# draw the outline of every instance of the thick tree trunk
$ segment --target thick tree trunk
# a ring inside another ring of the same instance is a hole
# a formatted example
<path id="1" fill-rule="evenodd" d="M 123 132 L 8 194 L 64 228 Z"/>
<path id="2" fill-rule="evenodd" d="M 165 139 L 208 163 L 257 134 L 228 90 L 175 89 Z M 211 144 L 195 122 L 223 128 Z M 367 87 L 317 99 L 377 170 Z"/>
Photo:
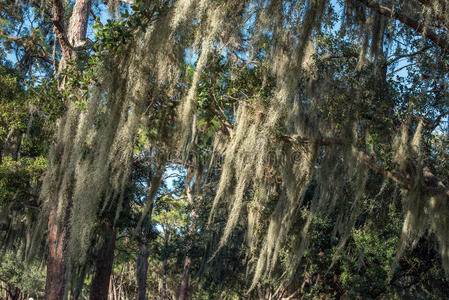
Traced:
<path id="1" fill-rule="evenodd" d="M 69 223 L 71 204 L 71 200 L 69 202 L 62 225 L 58 220 L 57 215 L 57 203 L 56 199 L 50 199 L 52 204 L 50 210 L 48 224 L 47 265 L 47 274 L 45 292 L 46 294 L 45 299 L 52 300 L 63 300 L 66 293 L 67 283 L 67 275 L 66 277 L 68 255 L 67 250 L 69 235 Z M 67 61 L 73 58 L 73 46 L 70 41 L 76 46 L 85 41 L 86 37 L 88 18 L 92 0 L 76 0 L 70 20 L 69 31 L 66 31 L 65 23 L 65 12 L 62 0 L 53 0 L 54 15 L 52 21 L 55 27 L 56 31 L 63 54 L 62 61 Z M 61 89 L 65 87 L 61 84 Z"/>
<path id="2" fill-rule="evenodd" d="M 139 244 L 139 251 L 138 256 L 136 262 L 137 268 L 136 273 L 138 289 L 138 300 L 146 300 L 146 284 L 147 278 L 148 264 L 149 250 L 145 242 L 146 241 L 140 241 Z"/>
<path id="3" fill-rule="evenodd" d="M 68 228 L 69 220 L 69 214 L 66 214 L 63 227 L 59 224 L 56 214 L 56 205 L 53 205 L 54 208 L 50 211 L 48 226 L 47 264 L 47 272 L 45 292 L 45 300 L 63 300 L 66 292 L 67 282 L 66 270 L 67 266 L 67 248 L 69 236 Z M 66 210 L 70 212 L 70 205 Z"/>
<path id="4" fill-rule="evenodd" d="M 111 223 L 107 221 L 106 226 L 105 235 L 105 239 L 104 243 L 99 252 L 97 257 L 94 276 L 92 282 L 92 288 L 90 298 L 92 300 L 107 300 L 108 296 L 109 286 L 113 263 L 116 237 L 115 229 Z"/>

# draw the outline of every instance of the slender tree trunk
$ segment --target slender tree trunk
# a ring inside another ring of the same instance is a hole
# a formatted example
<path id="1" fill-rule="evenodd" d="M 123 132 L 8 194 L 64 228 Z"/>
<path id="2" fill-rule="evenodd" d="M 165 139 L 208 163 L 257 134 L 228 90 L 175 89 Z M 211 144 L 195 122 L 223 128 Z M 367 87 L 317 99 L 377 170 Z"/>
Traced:
<path id="1" fill-rule="evenodd" d="M 168 246 L 169 234 L 167 230 L 165 230 L 164 239 L 164 254 L 162 266 L 162 285 L 161 296 L 161 300 L 166 300 L 167 298 L 167 288 L 166 279 L 167 265 L 168 263 L 167 258 Z"/>
<path id="2" fill-rule="evenodd" d="M 148 264 L 149 250 L 146 244 L 145 240 L 143 240 L 139 242 L 139 251 L 138 256 L 136 262 L 137 267 L 136 271 L 136 275 L 138 290 L 138 295 L 137 299 L 140 300 L 146 300 L 146 284 L 147 278 Z"/>
<path id="3" fill-rule="evenodd" d="M 7 299 L 7 290 L 6 283 L 2 281 L 2 292 L 1 296 L 2 294 L 2 299 Z"/>
<path id="4" fill-rule="evenodd" d="M 189 255 L 190 254 L 187 254 L 184 261 L 184 268 L 183 275 L 179 291 L 179 300 L 183 300 L 187 299 L 187 296 L 189 284 L 189 271 L 191 263 L 191 259 Z"/>
<path id="5" fill-rule="evenodd" d="M 74 288 L 73 286 L 73 290 L 71 293 L 71 300 L 73 296 L 73 300 L 79 300 L 79 299 L 81 295 L 83 286 L 84 286 L 84 282 L 87 270 L 87 266 L 86 263 L 83 267 L 82 265 L 81 273 L 77 279 L 76 280 Z"/>
<path id="6" fill-rule="evenodd" d="M 116 300 L 116 298 L 115 283 L 113 274 L 111 274 L 110 279 L 109 290 L 109 294 L 108 299 L 111 300 Z"/>
<path id="7" fill-rule="evenodd" d="M 105 239 L 104 243 L 99 252 L 97 257 L 94 276 L 92 282 L 92 288 L 90 298 L 92 300 L 107 300 L 108 296 L 109 286 L 113 263 L 116 237 L 115 229 L 111 223 L 107 221 L 105 232 Z"/>
<path id="8" fill-rule="evenodd" d="M 147 239 L 146 235 L 151 227 L 151 221 L 154 204 L 153 198 L 156 194 L 159 187 L 162 176 L 163 169 L 159 166 L 155 175 L 153 177 L 151 167 L 147 178 L 146 201 L 150 201 L 148 205 L 148 211 L 146 217 L 144 211 L 143 217 L 138 223 L 137 228 L 138 234 L 139 251 L 136 262 L 136 276 L 138 292 L 138 300 L 146 300 L 146 285 L 148 268 L 148 264 L 149 250 L 147 244 Z"/>
<path id="9" fill-rule="evenodd" d="M 22 142 L 22 132 L 18 131 L 17 132 L 14 137 L 14 139 L 12 145 L 12 158 L 14 161 L 18 161 Z"/>
<path id="10" fill-rule="evenodd" d="M 192 251 L 194 241 L 194 237 L 196 230 L 196 222 L 198 215 L 197 208 L 197 204 L 195 200 L 194 193 L 192 190 L 196 190 L 199 186 L 199 181 L 201 171 L 201 168 L 198 168 L 197 172 L 200 172 L 195 177 L 197 178 L 191 189 L 190 184 L 191 179 L 192 175 L 190 168 L 186 177 L 186 185 L 185 185 L 187 197 L 189 202 L 192 206 L 190 225 L 189 232 L 187 238 L 188 239 L 187 243 L 183 274 L 179 290 L 179 295 L 178 299 L 183 300 L 187 299 L 187 296 L 189 287 L 189 283 L 191 260 L 190 252 Z"/>
<path id="11" fill-rule="evenodd" d="M 260 283 L 258 283 L 257 286 L 257 291 L 259 300 L 265 300 L 265 297 L 263 292 L 262 287 Z"/>
<path id="12" fill-rule="evenodd" d="M 168 262 L 167 263 L 167 258 L 165 258 L 163 259 L 162 268 L 163 272 L 162 273 L 162 283 L 161 296 L 161 300 L 166 300 L 167 298 L 167 293 L 166 274 L 166 270 Z"/>
<path id="13" fill-rule="evenodd" d="M 119 299 L 123 299 L 124 298 L 123 295 L 122 286 L 123 288 L 123 266 L 120 274 L 120 280 L 118 292 Z"/>

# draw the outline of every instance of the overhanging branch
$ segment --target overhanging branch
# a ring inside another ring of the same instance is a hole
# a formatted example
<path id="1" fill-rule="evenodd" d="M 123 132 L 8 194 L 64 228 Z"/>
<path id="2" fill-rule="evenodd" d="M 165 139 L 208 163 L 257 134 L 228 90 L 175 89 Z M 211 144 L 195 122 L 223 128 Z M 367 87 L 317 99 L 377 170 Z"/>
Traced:
<path id="1" fill-rule="evenodd" d="M 302 144 L 307 143 L 316 143 L 321 146 L 334 146 L 351 147 L 352 151 L 356 154 L 357 158 L 363 162 L 372 170 L 376 173 L 385 176 L 408 190 L 412 188 L 412 184 L 411 180 L 393 171 L 387 170 L 372 157 L 363 151 L 352 145 L 347 141 L 341 138 L 322 138 L 315 141 L 307 138 L 295 136 L 281 136 L 281 139 L 293 143 L 298 143 Z M 449 200 L 449 190 L 442 181 L 433 174 L 428 167 L 424 167 L 423 174 L 425 186 L 425 190 L 430 194 L 444 194 Z"/>
<path id="2" fill-rule="evenodd" d="M 449 53 L 449 42 L 443 37 L 435 32 L 435 31 L 416 20 L 386 6 L 380 5 L 377 1 L 365 0 L 357 0 L 364 4 L 368 7 L 382 15 L 393 18 L 399 21 L 407 26 L 411 28 L 416 32 L 436 43 L 444 52 Z"/>

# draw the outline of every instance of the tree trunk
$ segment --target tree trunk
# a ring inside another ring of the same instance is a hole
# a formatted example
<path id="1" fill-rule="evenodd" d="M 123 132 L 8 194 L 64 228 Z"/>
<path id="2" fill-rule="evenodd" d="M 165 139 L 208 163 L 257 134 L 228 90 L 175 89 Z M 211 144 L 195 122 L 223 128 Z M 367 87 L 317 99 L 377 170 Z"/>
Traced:
<path id="1" fill-rule="evenodd" d="M 17 131 L 12 142 L 12 147 L 11 152 L 12 158 L 14 161 L 18 161 L 22 142 L 22 132 L 18 131 Z"/>
<path id="2" fill-rule="evenodd" d="M 179 292 L 179 300 L 183 300 L 187 299 L 188 288 L 189 284 L 189 271 L 191 263 L 191 259 L 188 253 L 185 258 L 184 265 L 183 277 L 182 278 L 180 287 Z"/>
<path id="3" fill-rule="evenodd" d="M 149 250 L 144 240 L 143 240 L 139 242 L 139 251 L 138 256 L 136 262 L 137 267 L 136 272 L 137 281 L 138 289 L 138 295 L 137 299 L 140 300 L 146 300 L 146 284 L 147 278 L 148 264 Z"/>
<path id="4" fill-rule="evenodd" d="M 146 286 L 148 267 L 149 250 L 147 246 L 147 234 L 151 228 L 151 221 L 154 204 L 153 200 L 159 187 L 163 172 L 161 166 L 159 166 L 155 175 L 153 176 L 150 167 L 147 179 L 147 186 L 145 198 L 146 198 L 146 202 L 150 201 L 144 211 L 141 218 L 138 223 L 136 231 L 138 234 L 139 251 L 136 262 L 136 277 L 138 288 L 138 300 L 146 300 Z M 144 213 L 146 209 L 148 213 Z"/>
<path id="5" fill-rule="evenodd" d="M 73 296 L 73 300 L 79 300 L 79 299 L 81 295 L 83 286 L 84 286 L 84 282 L 87 270 L 87 265 L 85 264 L 86 265 L 82 266 L 80 274 L 76 280 L 74 286 L 72 287 L 73 291 L 71 293 L 71 300 Z"/>
<path id="6" fill-rule="evenodd" d="M 190 252 L 192 251 L 194 242 L 194 237 L 196 230 L 196 221 L 198 217 L 197 204 L 195 200 L 194 193 L 199 186 L 198 181 L 195 181 L 191 188 L 189 184 L 192 177 L 191 171 L 189 168 L 186 178 L 186 186 L 185 184 L 187 198 L 192 207 L 191 215 L 189 232 L 187 238 L 188 239 L 187 243 L 183 274 L 179 290 L 179 295 L 178 299 L 183 300 L 187 299 L 188 290 L 189 286 L 189 274 L 191 263 L 191 259 Z M 199 173 L 194 177 L 201 178 L 200 173 Z M 198 168 L 197 172 L 200 172 L 201 172 L 201 168 Z"/>
<path id="7" fill-rule="evenodd" d="M 167 292 L 166 275 L 166 270 L 168 262 L 167 263 L 167 258 L 165 258 L 163 259 L 162 270 L 163 270 L 162 275 L 162 285 L 161 296 L 161 300 L 163 300 L 167 299 Z"/>
<path id="8" fill-rule="evenodd" d="M 2 299 L 7 299 L 7 292 L 6 283 L 2 281 L 2 286 L 1 284 L 2 288 L 2 295 L 1 293 Z"/>
<path id="9" fill-rule="evenodd" d="M 168 265 L 167 258 L 169 234 L 167 230 L 165 230 L 164 239 L 164 248 L 163 255 L 162 274 L 162 285 L 161 296 L 161 300 L 165 300 L 167 296 L 167 292 L 166 275 L 167 263 Z"/>
<path id="10" fill-rule="evenodd" d="M 111 300 L 116 300 L 116 296 L 115 285 L 114 278 L 113 274 L 111 274 L 110 279 L 109 290 L 109 294 L 108 299 Z"/>
<path id="11" fill-rule="evenodd" d="M 70 217 L 71 201 L 69 200 L 63 222 L 58 222 L 57 213 L 57 198 L 50 199 L 51 203 L 48 224 L 47 264 L 47 274 L 45 292 L 45 299 L 52 300 L 63 300 L 66 293 L 67 281 L 66 270 L 67 272 L 67 261 L 68 257 L 67 248 L 69 236 L 69 221 Z M 71 41 L 75 46 L 86 40 L 87 25 L 92 0 L 76 0 L 70 20 L 69 31 L 65 29 L 65 13 L 63 4 L 61 0 L 53 0 L 54 15 L 52 21 L 56 31 L 63 54 L 61 61 L 67 61 L 73 58 L 73 48 L 68 41 Z M 59 88 L 64 88 L 63 82 Z"/>
<path id="12" fill-rule="evenodd" d="M 69 215 L 67 212 L 62 227 L 58 222 L 56 214 L 56 205 L 53 205 L 49 215 L 48 228 L 47 262 L 47 269 L 45 293 L 45 300 L 63 300 L 66 292 L 67 282 L 66 270 L 67 266 L 67 249 L 69 234 L 68 229 L 69 219 Z M 70 211 L 70 204 L 66 210 Z"/>
<path id="13" fill-rule="evenodd" d="M 260 283 L 258 283 L 257 286 L 257 291 L 259 300 L 265 300 L 265 297 Z"/>
<path id="14" fill-rule="evenodd" d="M 106 225 L 105 236 L 105 240 L 99 252 L 97 257 L 94 276 L 92 282 L 92 288 L 90 298 L 92 300 L 107 300 L 108 296 L 109 286 L 113 263 L 116 237 L 115 229 L 111 223 L 107 221 Z"/>

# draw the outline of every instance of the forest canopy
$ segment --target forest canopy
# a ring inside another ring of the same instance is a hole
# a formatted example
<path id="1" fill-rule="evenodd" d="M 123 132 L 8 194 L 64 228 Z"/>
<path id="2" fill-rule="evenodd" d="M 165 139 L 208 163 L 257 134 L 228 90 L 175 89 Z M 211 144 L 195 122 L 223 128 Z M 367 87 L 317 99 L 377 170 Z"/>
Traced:
<path id="1" fill-rule="evenodd" d="M 417 298 L 444 299 L 449 289 L 449 99 L 449 0 L 304 0 L 102 0 L 4 1 L 0 6 L 0 234 L 1 245 L 0 278 L 3 299 L 24 299 L 29 296 L 51 299 L 199 299 Z"/>

